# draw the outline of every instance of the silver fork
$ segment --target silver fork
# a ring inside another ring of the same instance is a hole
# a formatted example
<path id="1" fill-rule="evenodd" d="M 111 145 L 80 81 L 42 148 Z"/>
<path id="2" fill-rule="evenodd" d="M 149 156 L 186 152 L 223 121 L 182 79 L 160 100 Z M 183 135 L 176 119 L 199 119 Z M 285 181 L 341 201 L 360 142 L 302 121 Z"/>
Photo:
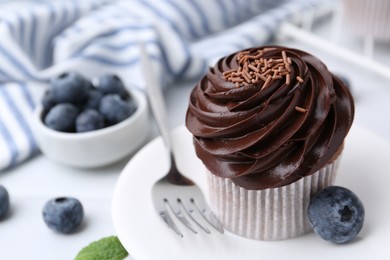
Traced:
<path id="1" fill-rule="evenodd" d="M 152 197 L 156 211 L 168 226 L 177 234 L 183 238 L 183 234 L 170 215 L 172 215 L 196 235 L 199 228 L 210 235 L 211 232 L 208 226 L 211 226 L 223 235 L 224 231 L 219 221 L 209 208 L 206 202 L 202 192 L 198 186 L 191 180 L 182 175 L 177 168 L 169 129 L 165 106 L 162 93 L 154 74 L 152 65 L 147 56 L 144 46 L 140 43 L 141 55 L 141 61 L 143 69 L 143 73 L 146 81 L 146 87 L 151 106 L 157 125 L 169 154 L 170 162 L 170 168 L 167 174 L 155 183 L 152 189 Z"/>

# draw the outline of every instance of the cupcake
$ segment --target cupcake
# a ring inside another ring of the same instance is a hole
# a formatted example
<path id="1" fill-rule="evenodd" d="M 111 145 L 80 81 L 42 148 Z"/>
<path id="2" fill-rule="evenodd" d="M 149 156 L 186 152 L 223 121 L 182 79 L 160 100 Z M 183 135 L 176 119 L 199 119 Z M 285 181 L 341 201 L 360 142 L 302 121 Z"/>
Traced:
<path id="1" fill-rule="evenodd" d="M 309 201 L 312 194 L 333 183 L 343 148 L 344 140 L 352 124 L 354 113 L 354 105 L 352 97 L 348 89 L 341 80 L 328 71 L 327 67 L 318 58 L 299 50 L 276 46 L 267 46 L 248 49 L 221 58 L 196 85 L 191 93 L 189 105 L 186 116 L 186 126 L 193 136 L 193 141 L 196 153 L 207 169 L 211 206 L 226 229 L 235 234 L 257 240 L 280 240 L 292 238 L 308 232 L 311 228 L 306 214 Z"/>

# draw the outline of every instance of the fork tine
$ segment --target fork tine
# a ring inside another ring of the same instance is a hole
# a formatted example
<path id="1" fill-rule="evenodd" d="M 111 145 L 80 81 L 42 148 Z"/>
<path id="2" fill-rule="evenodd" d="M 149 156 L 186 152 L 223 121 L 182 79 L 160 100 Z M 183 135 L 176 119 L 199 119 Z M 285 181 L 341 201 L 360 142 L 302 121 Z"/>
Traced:
<path id="1" fill-rule="evenodd" d="M 186 208 L 184 204 L 180 199 L 178 200 L 182 207 L 193 222 L 195 223 L 208 234 L 210 234 L 211 233 L 209 229 L 208 229 L 197 220 L 194 218 L 193 213 L 192 215 L 193 210 L 188 210 L 187 207 Z"/>
<path id="2" fill-rule="evenodd" d="M 178 205 L 179 207 L 178 206 L 175 210 L 174 208 L 170 202 L 166 199 L 164 199 L 165 204 L 167 205 L 180 222 L 193 232 L 195 234 L 197 234 L 198 233 L 188 221 L 183 214 L 181 209 L 180 209 L 180 205 Z M 179 201 L 178 202 L 177 200 L 178 204 L 180 204 Z"/>
<path id="3" fill-rule="evenodd" d="M 168 226 L 170 228 L 178 235 L 181 237 L 183 237 L 183 235 L 176 225 L 173 221 L 169 214 L 167 210 L 163 210 L 159 212 L 160 217 L 161 217 Z"/>
<path id="4" fill-rule="evenodd" d="M 194 206 L 207 222 L 216 229 L 219 233 L 223 234 L 224 232 L 223 226 L 222 225 L 218 219 L 211 210 L 206 207 L 208 206 L 204 206 L 203 209 L 200 209 L 198 205 L 193 198 L 191 198 L 191 202 L 192 202 Z"/>
<path id="5" fill-rule="evenodd" d="M 223 226 L 222 226 L 220 222 L 214 214 L 208 209 L 203 209 L 202 214 L 203 216 L 207 221 L 211 225 L 220 233 L 223 234 L 224 232 Z"/>

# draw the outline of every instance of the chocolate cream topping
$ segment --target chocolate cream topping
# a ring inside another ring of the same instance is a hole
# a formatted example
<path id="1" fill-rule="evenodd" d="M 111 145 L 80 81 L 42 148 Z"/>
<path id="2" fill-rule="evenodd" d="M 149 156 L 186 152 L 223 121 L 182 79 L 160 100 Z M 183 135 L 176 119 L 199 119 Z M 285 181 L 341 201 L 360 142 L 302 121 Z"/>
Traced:
<path id="1" fill-rule="evenodd" d="M 254 48 L 232 54 L 221 59 L 207 73 L 194 88 L 190 97 L 190 102 L 186 117 L 186 126 L 193 135 L 196 153 L 211 173 L 224 178 L 231 178 L 234 183 L 246 189 L 256 190 L 284 186 L 313 173 L 332 161 L 334 154 L 339 151 L 350 128 L 354 117 L 354 104 L 350 92 L 340 79 L 330 73 L 325 65 L 317 58 L 303 51 L 276 46 L 270 46 L 263 48 Z"/>

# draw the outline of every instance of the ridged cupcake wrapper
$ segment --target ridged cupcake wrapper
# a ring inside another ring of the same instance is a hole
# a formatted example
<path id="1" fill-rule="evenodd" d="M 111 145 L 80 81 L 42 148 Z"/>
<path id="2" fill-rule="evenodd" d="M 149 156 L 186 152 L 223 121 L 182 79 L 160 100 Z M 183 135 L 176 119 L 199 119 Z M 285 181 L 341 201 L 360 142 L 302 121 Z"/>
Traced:
<path id="1" fill-rule="evenodd" d="M 339 162 L 340 155 L 333 162 L 310 176 L 305 177 L 291 184 L 281 187 L 262 190 L 248 190 L 235 185 L 230 179 L 220 178 L 210 173 L 208 179 L 210 191 L 210 202 L 212 208 L 226 229 L 237 235 L 258 240 L 283 240 L 299 236 L 309 232 L 311 228 L 307 215 L 307 209 L 311 196 L 318 191 L 334 183 L 336 172 Z"/>

